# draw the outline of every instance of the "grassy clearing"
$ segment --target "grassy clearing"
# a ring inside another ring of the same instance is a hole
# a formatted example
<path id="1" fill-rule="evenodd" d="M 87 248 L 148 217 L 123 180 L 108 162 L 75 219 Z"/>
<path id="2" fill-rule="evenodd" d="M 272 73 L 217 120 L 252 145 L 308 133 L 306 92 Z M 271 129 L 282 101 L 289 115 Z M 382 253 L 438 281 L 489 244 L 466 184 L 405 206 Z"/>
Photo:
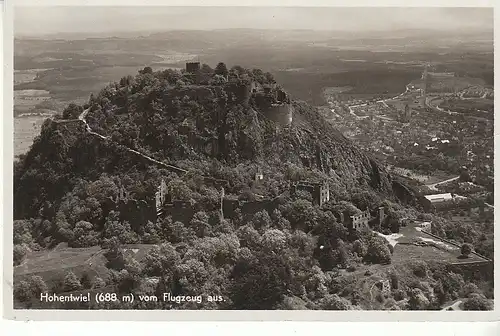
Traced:
<path id="1" fill-rule="evenodd" d="M 26 259 L 21 265 L 14 267 L 14 278 L 16 282 L 24 278 L 30 277 L 33 275 L 40 275 L 47 283 L 63 278 L 67 271 L 72 271 L 80 278 L 84 273 L 88 273 L 91 277 L 98 276 L 104 279 L 108 277 L 108 270 L 106 266 L 107 261 L 104 255 L 105 250 L 98 246 L 86 248 L 74 248 L 62 247 L 47 251 L 34 252 L 29 254 Z M 154 245 L 139 244 L 133 245 L 126 245 L 122 248 L 131 252 L 136 260 L 141 260 Z"/>

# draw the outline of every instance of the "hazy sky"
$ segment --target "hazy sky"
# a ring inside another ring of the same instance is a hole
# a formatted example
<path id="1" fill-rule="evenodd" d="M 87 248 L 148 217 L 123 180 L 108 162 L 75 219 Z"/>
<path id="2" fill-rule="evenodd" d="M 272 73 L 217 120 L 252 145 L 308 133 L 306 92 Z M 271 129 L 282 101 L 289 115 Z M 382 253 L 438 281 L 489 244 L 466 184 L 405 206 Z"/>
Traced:
<path id="1" fill-rule="evenodd" d="M 72 7 L 15 7 L 14 23 L 15 35 L 40 35 L 56 33 L 88 33 L 172 30 L 189 29 L 215 29 L 238 28 L 338 30 L 356 31 L 416 28 L 450 30 L 478 28 L 493 30 L 493 9 L 489 8 L 345 8 L 263 7 L 93 7 L 88 6 Z"/>

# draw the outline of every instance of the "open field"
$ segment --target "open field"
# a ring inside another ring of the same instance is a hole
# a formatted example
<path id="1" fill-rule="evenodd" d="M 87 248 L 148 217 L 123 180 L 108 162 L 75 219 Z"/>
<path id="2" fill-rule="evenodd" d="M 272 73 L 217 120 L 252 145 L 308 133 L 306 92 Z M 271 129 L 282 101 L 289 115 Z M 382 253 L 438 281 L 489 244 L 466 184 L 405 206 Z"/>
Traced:
<path id="1" fill-rule="evenodd" d="M 40 133 L 41 127 L 46 117 L 36 116 L 32 116 L 28 117 L 24 117 L 14 118 L 14 157 L 27 152 L 33 142 L 35 136 Z"/>
<path id="2" fill-rule="evenodd" d="M 484 262 L 488 261 L 474 254 L 469 255 L 469 258 L 464 259 L 460 258 L 460 248 L 443 240 L 426 233 L 430 231 L 430 227 L 426 227 L 425 223 L 413 223 L 401 228 L 399 234 L 394 234 L 385 238 L 394 244 L 394 253 L 392 259 L 393 263 L 399 263 L 413 259 L 418 259 L 426 261 L 438 261 L 457 264 L 475 262 Z"/>
<path id="3" fill-rule="evenodd" d="M 417 181 L 428 185 L 438 183 L 442 181 L 445 181 L 456 176 L 442 171 L 436 171 L 431 174 L 423 174 L 407 168 L 395 167 L 391 165 L 387 167 L 389 171 L 398 175 L 402 176 L 406 178 L 412 179 Z"/>
<path id="4" fill-rule="evenodd" d="M 485 113 L 487 115 L 493 115 L 494 100 L 483 98 L 474 98 L 472 99 L 448 99 L 438 105 L 445 110 L 449 110 L 457 112 L 466 114 L 470 114 L 477 111 Z"/>
<path id="5" fill-rule="evenodd" d="M 456 92 L 461 91 L 471 86 L 476 85 L 484 85 L 485 81 L 480 78 L 456 77 L 431 77 L 428 81 L 428 92 Z"/>
<path id="6" fill-rule="evenodd" d="M 72 248 L 66 247 L 62 244 L 52 250 L 48 250 L 29 253 L 25 260 L 18 266 L 14 266 L 14 279 L 18 280 L 29 277 L 33 275 L 39 275 L 48 283 L 62 279 L 67 272 L 71 271 L 80 277 L 85 273 L 89 273 L 90 277 L 98 276 L 104 279 L 108 277 L 108 270 L 106 266 L 107 261 L 104 255 L 105 250 L 98 246 L 86 248 Z M 154 245 L 138 244 L 123 245 L 125 251 L 130 250 L 136 260 L 140 261 Z"/>

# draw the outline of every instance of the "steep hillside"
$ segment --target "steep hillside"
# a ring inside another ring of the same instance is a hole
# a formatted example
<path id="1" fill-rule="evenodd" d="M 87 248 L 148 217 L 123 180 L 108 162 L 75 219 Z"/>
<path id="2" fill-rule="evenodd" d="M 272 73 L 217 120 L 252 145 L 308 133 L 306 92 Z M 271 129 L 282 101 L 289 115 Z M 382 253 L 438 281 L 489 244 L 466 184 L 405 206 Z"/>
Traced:
<path id="1" fill-rule="evenodd" d="M 264 168 L 284 174 L 286 164 L 312 170 L 323 178 L 331 178 L 334 183 L 340 183 L 342 189 L 355 187 L 372 188 L 390 197 L 392 186 L 391 177 L 373 160 L 361 152 L 317 113 L 316 109 L 302 102 L 292 101 L 274 81 L 270 75 L 238 68 L 237 76 L 226 81 L 220 78 L 203 83 L 203 79 L 191 79 L 185 73 L 182 79 L 176 78 L 178 74 L 171 72 L 138 75 L 105 90 L 97 97 L 92 99 L 88 121 L 90 126 L 102 134 L 109 135 L 117 142 L 148 153 L 161 161 L 176 162 L 184 160 L 194 161 L 192 166 L 206 167 L 206 162 L 215 159 L 227 166 L 256 163 Z M 261 95 L 255 87 L 267 86 L 269 93 Z M 280 101 L 269 101 L 276 98 L 279 94 L 284 95 Z M 288 112 L 291 120 L 287 119 Z"/>
<path id="2" fill-rule="evenodd" d="M 411 191 L 401 186 L 375 161 L 363 153 L 318 114 L 316 109 L 302 102 L 294 101 L 275 83 L 271 75 L 257 70 L 248 70 L 236 67 L 229 73 L 223 69 L 201 69 L 201 74 L 180 73 L 169 70 L 153 73 L 148 67 L 135 77 L 124 77 L 120 82 L 109 85 L 96 96 L 92 96 L 85 108 L 89 109 L 86 119 L 92 130 L 102 135 L 101 138 L 88 133 L 82 123 L 73 122 L 83 111 L 82 107 L 69 106 L 62 117 L 69 121 L 46 122 L 40 135 L 16 171 L 15 213 L 18 218 L 35 217 L 40 210 L 43 200 L 58 203 L 63 195 L 71 190 L 77 178 L 94 179 L 103 173 L 115 174 L 132 169 L 147 170 L 149 165 L 123 149 L 130 148 L 160 161 L 228 180 L 233 193 L 240 193 L 248 183 L 235 180 L 216 167 L 223 166 L 226 170 L 244 166 L 265 171 L 267 178 L 283 185 L 288 181 L 307 179 L 329 182 L 333 198 L 346 200 L 354 190 L 375 191 L 385 198 L 413 201 Z M 260 190 L 271 195 L 273 190 Z M 144 198 L 153 196 L 144 194 Z"/>

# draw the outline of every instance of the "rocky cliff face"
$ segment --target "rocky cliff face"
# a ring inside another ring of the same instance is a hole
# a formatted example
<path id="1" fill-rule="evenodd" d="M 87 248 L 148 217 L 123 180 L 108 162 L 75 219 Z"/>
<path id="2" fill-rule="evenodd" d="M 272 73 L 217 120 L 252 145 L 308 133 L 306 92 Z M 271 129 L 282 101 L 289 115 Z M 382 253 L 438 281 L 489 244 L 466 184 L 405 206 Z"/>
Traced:
<path id="1" fill-rule="evenodd" d="M 267 147 L 263 149 L 264 156 L 269 164 L 281 165 L 287 161 L 298 166 L 316 171 L 325 179 L 331 179 L 343 185 L 347 192 L 352 188 L 369 188 L 385 194 L 392 196 L 393 186 L 392 177 L 378 162 L 364 153 L 349 140 L 328 123 L 317 113 L 316 109 L 302 102 L 294 102 L 294 120 L 291 127 L 278 129 L 267 142 Z"/>

